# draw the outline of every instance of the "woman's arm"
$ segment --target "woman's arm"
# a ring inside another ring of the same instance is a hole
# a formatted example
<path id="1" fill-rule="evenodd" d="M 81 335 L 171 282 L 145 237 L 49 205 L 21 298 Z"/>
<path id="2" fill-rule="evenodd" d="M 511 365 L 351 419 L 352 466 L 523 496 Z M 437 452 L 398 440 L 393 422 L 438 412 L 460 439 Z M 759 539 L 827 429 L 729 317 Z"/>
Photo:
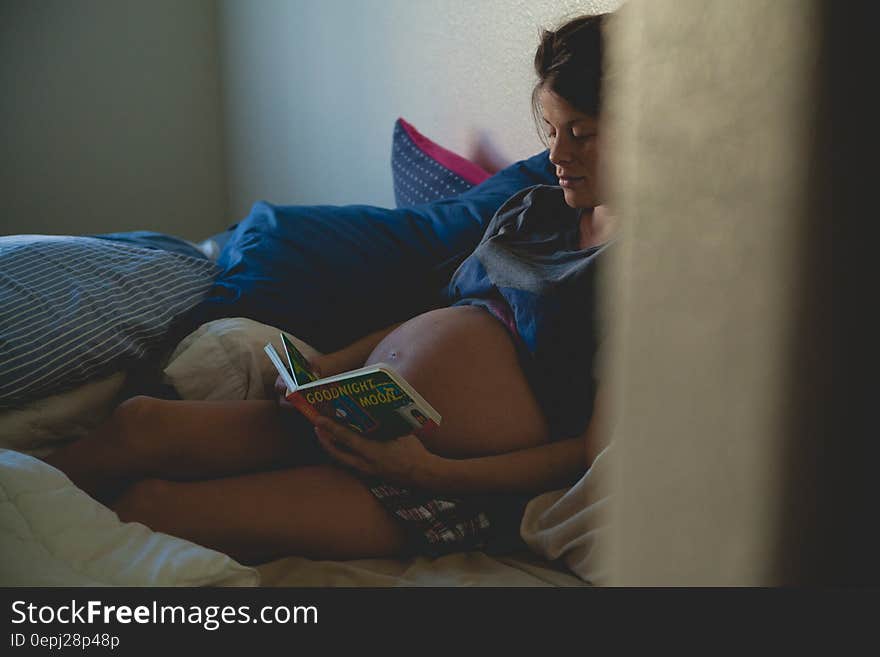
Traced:
<path id="1" fill-rule="evenodd" d="M 589 468 L 597 457 L 609 444 L 611 433 L 611 427 L 609 423 L 612 416 L 612 409 L 606 388 L 601 387 L 597 390 L 594 400 L 593 412 L 588 427 L 584 434 L 586 463 Z"/>
<path id="2" fill-rule="evenodd" d="M 330 376 L 361 367 L 378 344 L 392 331 L 401 324 L 396 323 L 359 339 L 341 350 L 320 356 L 314 365 L 322 377 Z"/>
<path id="3" fill-rule="evenodd" d="M 582 435 L 569 439 L 498 455 L 460 460 L 448 459 L 430 460 L 425 480 L 429 488 L 455 494 L 490 492 L 540 492 L 571 485 L 584 473 L 607 444 L 607 398 L 601 390 L 596 395 L 593 414 L 589 425 Z"/>
<path id="4" fill-rule="evenodd" d="M 465 459 L 432 458 L 420 484 L 425 488 L 453 495 L 500 492 L 527 492 L 538 493 L 571 485 L 586 471 L 585 458 L 585 444 L 582 437 L 569 439 L 498 455 Z"/>
<path id="5" fill-rule="evenodd" d="M 426 488 L 445 491 L 452 494 L 499 492 L 540 492 L 571 485 L 584 474 L 608 442 L 607 416 L 608 412 L 608 399 L 601 388 L 596 394 L 592 417 L 584 433 L 577 437 L 494 456 L 459 460 L 451 459 L 430 460 L 425 478 Z"/>
<path id="6" fill-rule="evenodd" d="M 381 477 L 404 486 L 415 486 L 452 495 L 501 492 L 540 492 L 571 485 L 584 473 L 605 444 L 604 411 L 599 407 L 601 397 L 597 395 L 595 410 L 589 426 L 581 436 L 503 454 L 465 459 L 449 459 L 429 452 L 417 437 L 410 435 L 383 443 L 370 440 L 327 418 L 317 419 L 316 433 L 324 449 L 339 462 L 367 474 Z"/>

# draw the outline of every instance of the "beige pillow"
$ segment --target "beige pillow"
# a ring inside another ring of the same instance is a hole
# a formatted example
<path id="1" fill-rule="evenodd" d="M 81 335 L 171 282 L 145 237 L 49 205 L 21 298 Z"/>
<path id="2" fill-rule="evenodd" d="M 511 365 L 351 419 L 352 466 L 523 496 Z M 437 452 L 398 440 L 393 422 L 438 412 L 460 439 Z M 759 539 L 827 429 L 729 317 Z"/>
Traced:
<path id="1" fill-rule="evenodd" d="M 34 401 L 21 408 L 0 412 L 0 448 L 8 448 L 40 457 L 44 456 L 60 443 L 85 436 L 106 418 L 114 407 L 117 395 L 125 382 L 125 373 L 117 372 L 105 378 L 87 383 L 65 392 Z"/>
<path id="2" fill-rule="evenodd" d="M 172 353 L 164 370 L 165 380 L 175 388 L 182 398 L 193 400 L 254 399 L 270 399 L 277 372 L 263 349 L 270 341 L 280 354 L 284 354 L 277 328 L 244 318 L 225 318 L 206 323 L 182 340 Z M 320 353 L 294 336 L 290 336 L 299 350 L 309 359 Z"/>

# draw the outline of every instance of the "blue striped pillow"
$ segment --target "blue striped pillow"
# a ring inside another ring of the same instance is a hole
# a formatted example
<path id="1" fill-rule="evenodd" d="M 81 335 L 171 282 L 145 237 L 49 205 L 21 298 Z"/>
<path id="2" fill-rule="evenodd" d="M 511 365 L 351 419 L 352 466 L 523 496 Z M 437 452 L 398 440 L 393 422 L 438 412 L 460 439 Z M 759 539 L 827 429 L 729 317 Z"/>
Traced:
<path id="1" fill-rule="evenodd" d="M 89 237 L 25 235 L 0 237 L 0 407 L 19 405 L 107 375 L 153 355 L 154 349 L 160 345 L 174 319 L 200 302 L 206 295 L 219 270 L 210 260 Z"/>

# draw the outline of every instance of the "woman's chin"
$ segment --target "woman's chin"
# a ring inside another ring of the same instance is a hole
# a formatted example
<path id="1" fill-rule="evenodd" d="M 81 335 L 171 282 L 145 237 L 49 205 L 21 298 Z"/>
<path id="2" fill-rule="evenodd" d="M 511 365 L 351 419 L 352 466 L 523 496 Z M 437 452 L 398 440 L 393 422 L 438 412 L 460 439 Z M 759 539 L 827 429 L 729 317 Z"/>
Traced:
<path id="1" fill-rule="evenodd" d="M 586 193 L 586 190 L 581 190 L 563 187 L 564 199 L 567 205 L 573 208 L 583 208 L 592 207 L 596 204 L 592 194 Z"/>

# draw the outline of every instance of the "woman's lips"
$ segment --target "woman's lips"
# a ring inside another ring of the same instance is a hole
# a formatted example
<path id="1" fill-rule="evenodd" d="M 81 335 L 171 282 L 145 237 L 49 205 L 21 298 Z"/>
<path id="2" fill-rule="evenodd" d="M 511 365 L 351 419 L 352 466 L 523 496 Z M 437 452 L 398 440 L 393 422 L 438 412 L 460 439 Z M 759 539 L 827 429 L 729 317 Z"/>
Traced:
<path id="1" fill-rule="evenodd" d="M 565 187 L 572 188 L 582 184 L 586 177 L 559 177 L 560 186 Z"/>

